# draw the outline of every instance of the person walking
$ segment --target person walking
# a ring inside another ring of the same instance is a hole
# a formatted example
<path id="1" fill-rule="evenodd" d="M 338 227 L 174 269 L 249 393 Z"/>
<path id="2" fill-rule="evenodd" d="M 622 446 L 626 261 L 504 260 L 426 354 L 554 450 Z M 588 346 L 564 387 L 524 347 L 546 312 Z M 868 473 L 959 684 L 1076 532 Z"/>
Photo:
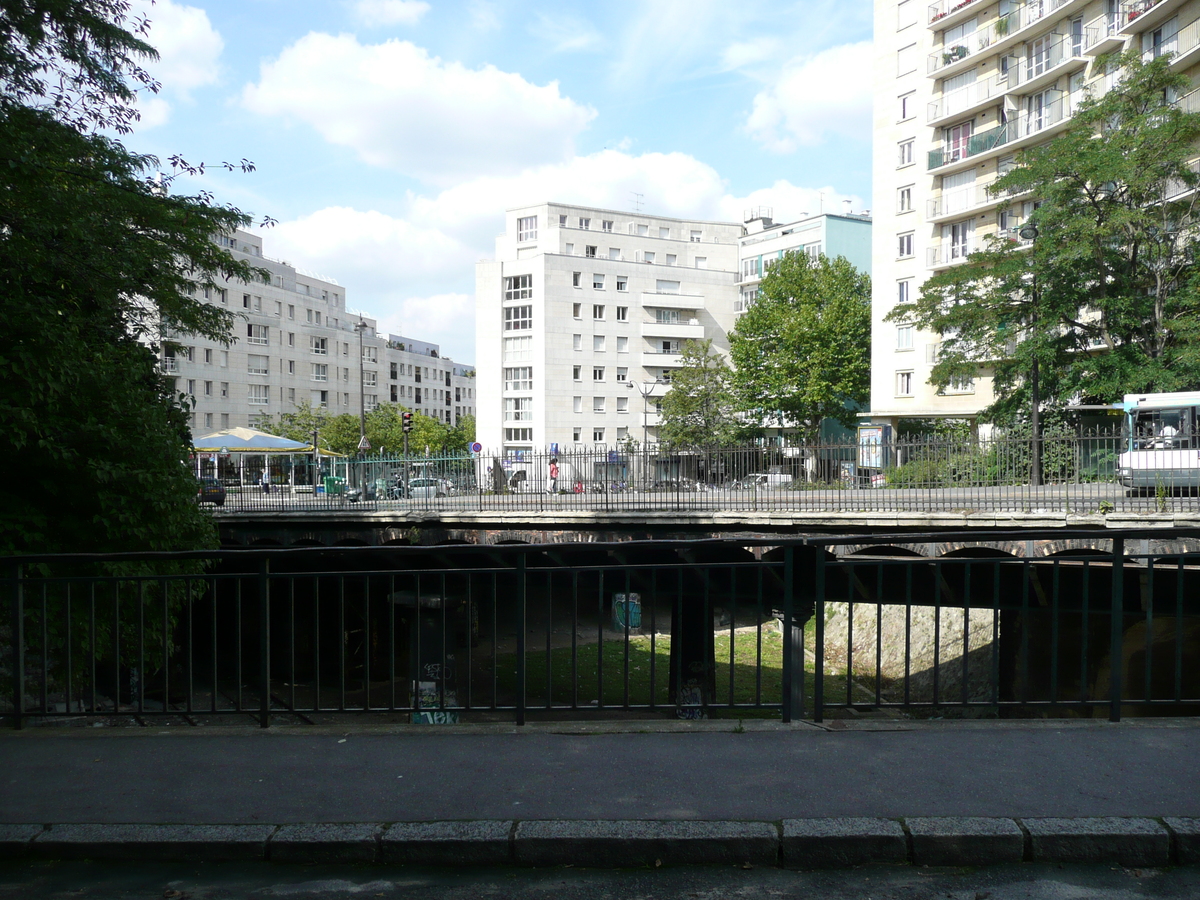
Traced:
<path id="1" fill-rule="evenodd" d="M 553 494 L 557 492 L 557 482 L 559 475 L 559 469 L 557 457 L 551 457 L 549 465 L 549 477 L 550 481 L 549 486 L 548 493 Z"/>
<path id="2" fill-rule="evenodd" d="M 262 491 L 265 494 L 270 494 L 271 480 L 269 469 L 270 468 L 264 467 L 260 480 Z"/>

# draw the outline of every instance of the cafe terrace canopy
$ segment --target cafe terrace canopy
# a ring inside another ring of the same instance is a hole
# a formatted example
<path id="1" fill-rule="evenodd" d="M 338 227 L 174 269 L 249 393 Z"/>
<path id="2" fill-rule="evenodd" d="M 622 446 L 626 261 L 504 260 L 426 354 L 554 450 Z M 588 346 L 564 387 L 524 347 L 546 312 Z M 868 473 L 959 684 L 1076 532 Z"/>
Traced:
<path id="1" fill-rule="evenodd" d="M 245 427 L 235 427 L 195 438 L 193 442 L 194 451 L 202 453 L 257 453 L 261 454 L 284 453 L 303 453 L 312 452 L 312 444 L 296 441 Z"/>

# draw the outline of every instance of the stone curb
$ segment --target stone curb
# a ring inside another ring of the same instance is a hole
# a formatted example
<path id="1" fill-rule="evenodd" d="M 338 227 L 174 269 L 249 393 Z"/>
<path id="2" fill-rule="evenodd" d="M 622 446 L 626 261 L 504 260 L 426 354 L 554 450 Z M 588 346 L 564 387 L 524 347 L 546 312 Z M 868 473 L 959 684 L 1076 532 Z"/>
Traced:
<path id="1" fill-rule="evenodd" d="M 1116 864 L 1130 866 L 1200 864 L 1200 818 L 1035 818 L 913 817 L 900 819 L 847 817 L 784 820 L 779 822 L 625 820 L 469 821 L 265 825 L 104 824 L 0 825 L 0 858 L 187 861 L 268 860 L 275 863 L 371 863 L 443 866 L 488 865 L 615 867 L 723 864 L 818 869 L 874 864 L 952 866 L 977 866 L 1024 861 Z"/>

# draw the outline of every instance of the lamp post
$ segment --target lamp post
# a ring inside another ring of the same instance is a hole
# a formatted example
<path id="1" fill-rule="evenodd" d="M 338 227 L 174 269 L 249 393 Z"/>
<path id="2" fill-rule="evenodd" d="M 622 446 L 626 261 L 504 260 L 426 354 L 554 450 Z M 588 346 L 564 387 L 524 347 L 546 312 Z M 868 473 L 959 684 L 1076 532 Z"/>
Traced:
<path id="1" fill-rule="evenodd" d="M 1032 449 L 1031 460 L 1031 486 L 1041 486 L 1041 461 L 1042 451 L 1040 437 L 1040 401 L 1039 362 L 1035 343 L 1030 376 Z M 1037 285 L 1036 270 L 1032 274 L 1032 300 L 1031 331 L 1034 341 L 1038 341 L 1038 319 L 1040 299 Z M 1018 232 L 1020 237 L 1033 243 L 1038 236 L 1038 228 L 1031 222 L 1021 227 Z"/>
<path id="2" fill-rule="evenodd" d="M 661 379 L 657 378 L 650 382 L 628 382 L 629 388 L 637 390 L 643 399 L 643 482 L 647 481 L 646 474 L 648 467 L 648 398 L 656 386 L 664 383 Z"/>

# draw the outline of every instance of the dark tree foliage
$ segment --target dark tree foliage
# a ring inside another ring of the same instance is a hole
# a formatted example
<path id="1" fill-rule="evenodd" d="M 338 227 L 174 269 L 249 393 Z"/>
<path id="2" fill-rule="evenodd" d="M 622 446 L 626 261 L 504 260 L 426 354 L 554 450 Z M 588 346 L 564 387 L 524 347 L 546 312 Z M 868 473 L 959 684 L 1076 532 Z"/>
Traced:
<path id="1" fill-rule="evenodd" d="M 913 322 L 944 337 L 930 382 L 943 388 L 956 379 L 991 373 L 996 399 L 982 417 L 1005 424 L 1021 418 L 1030 410 L 1031 373 L 1036 362 L 1042 403 L 1058 407 L 1073 401 L 1108 403 L 1130 392 L 1186 390 L 1200 388 L 1200 296 L 1196 258 L 1196 144 L 1200 137 L 1200 114 L 1184 111 L 1173 99 L 1190 89 L 1186 77 L 1171 72 L 1169 54 L 1145 64 L 1136 51 L 1107 61 L 1121 77 L 1105 95 L 1085 100 L 1064 132 L 1047 143 L 1019 154 L 1016 167 L 996 181 L 991 190 L 1041 202 L 1030 218 L 1038 233 L 1032 243 L 1018 242 L 1013 235 L 998 235 L 966 262 L 929 278 L 915 301 L 894 308 L 888 320 Z"/>
<path id="2" fill-rule="evenodd" d="M 0 453 L 7 475 L 0 525 L 0 552 L 180 549 L 214 546 L 215 530 L 195 502 L 195 484 L 187 464 L 190 442 L 185 401 L 157 368 L 158 342 L 190 334 L 226 342 L 233 321 L 226 312 L 191 298 L 191 285 L 210 283 L 217 276 L 256 280 L 257 273 L 216 246 L 211 237 L 248 223 L 237 210 L 215 208 L 204 198 L 171 196 L 153 176 L 159 163 L 91 129 L 125 130 L 132 119 L 130 86 L 149 83 L 135 61 L 153 51 L 128 30 L 128 3 L 111 0 L 0 0 L 0 281 L 4 286 L 0 357 Z"/>
<path id="3" fill-rule="evenodd" d="M 739 437 L 741 428 L 737 418 L 734 400 L 730 387 L 732 372 L 723 356 L 712 348 L 712 340 L 687 341 L 682 348 L 681 357 L 682 366 L 672 375 L 670 388 L 662 400 L 662 421 L 658 431 L 661 443 L 685 447 L 719 446 L 732 443 Z"/>

